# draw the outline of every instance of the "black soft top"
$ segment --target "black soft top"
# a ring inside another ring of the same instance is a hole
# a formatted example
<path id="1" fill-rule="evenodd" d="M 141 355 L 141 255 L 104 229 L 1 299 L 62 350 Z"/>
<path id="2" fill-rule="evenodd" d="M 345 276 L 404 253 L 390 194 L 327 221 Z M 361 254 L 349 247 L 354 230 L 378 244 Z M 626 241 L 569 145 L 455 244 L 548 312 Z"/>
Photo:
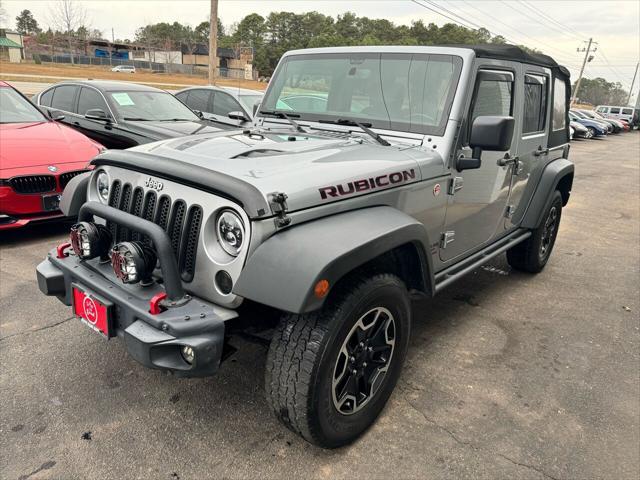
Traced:
<path id="1" fill-rule="evenodd" d="M 495 59 L 513 61 L 546 67 L 558 70 L 564 76 L 569 77 L 570 73 L 564 66 L 560 65 L 550 56 L 540 53 L 530 53 L 515 45 L 484 44 L 478 45 L 447 45 L 450 47 L 454 46 L 456 47 L 472 49 L 478 58 L 491 58 Z"/>

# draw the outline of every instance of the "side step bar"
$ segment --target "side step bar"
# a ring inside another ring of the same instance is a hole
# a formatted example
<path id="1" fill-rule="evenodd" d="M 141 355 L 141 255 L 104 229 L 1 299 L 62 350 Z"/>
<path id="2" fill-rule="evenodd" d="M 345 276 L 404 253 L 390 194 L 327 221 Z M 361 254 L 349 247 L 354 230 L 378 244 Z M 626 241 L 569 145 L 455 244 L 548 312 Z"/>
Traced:
<path id="1" fill-rule="evenodd" d="M 437 293 L 465 275 L 486 263 L 493 258 L 525 240 L 531 236 L 531 232 L 519 230 L 505 237 L 497 242 L 478 252 L 458 263 L 449 267 L 435 275 L 435 293 Z"/>

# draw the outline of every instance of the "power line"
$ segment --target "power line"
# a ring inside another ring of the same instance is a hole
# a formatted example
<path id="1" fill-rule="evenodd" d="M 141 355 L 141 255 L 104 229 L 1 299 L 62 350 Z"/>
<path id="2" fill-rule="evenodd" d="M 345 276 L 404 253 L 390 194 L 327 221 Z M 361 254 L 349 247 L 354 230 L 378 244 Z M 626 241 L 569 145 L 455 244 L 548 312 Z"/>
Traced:
<path id="1" fill-rule="evenodd" d="M 539 10 L 527 1 L 523 0 L 520 0 L 521 3 L 530 10 L 539 15 L 546 20 L 552 23 L 557 25 L 562 28 L 562 32 L 568 35 L 583 41 L 585 37 L 574 29 L 568 25 L 564 25 L 545 13 Z M 567 30 L 570 30 L 575 33 L 566 32 Z"/>

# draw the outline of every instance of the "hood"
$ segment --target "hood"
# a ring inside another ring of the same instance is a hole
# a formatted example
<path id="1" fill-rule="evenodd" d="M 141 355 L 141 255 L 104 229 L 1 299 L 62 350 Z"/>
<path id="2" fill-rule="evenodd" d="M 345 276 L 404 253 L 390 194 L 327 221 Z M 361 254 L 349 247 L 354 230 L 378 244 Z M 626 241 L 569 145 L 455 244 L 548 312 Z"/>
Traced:
<path id="1" fill-rule="evenodd" d="M 293 211 L 386 189 L 421 180 L 425 174 L 433 177 L 444 172 L 444 162 L 439 154 L 432 150 L 401 143 L 383 146 L 367 137 L 335 133 L 319 135 L 267 132 L 249 134 L 238 131 L 208 135 L 202 135 L 142 145 L 127 151 L 140 152 L 193 166 L 194 170 L 211 171 L 242 181 L 261 193 L 268 203 L 270 193 L 283 192 L 287 194 L 288 211 Z M 131 168 L 136 168 L 136 163 L 131 160 Z M 158 170 L 156 174 L 162 178 L 163 172 Z M 108 151 L 103 157 L 109 158 Z M 209 185 L 214 190 L 217 185 Z"/>
<path id="2" fill-rule="evenodd" d="M 155 140 L 160 140 L 186 136 L 188 135 L 210 133 L 219 132 L 223 129 L 212 126 L 206 121 L 127 121 L 121 124 L 123 128 Z"/>
<path id="3" fill-rule="evenodd" d="M 100 152 L 102 146 L 75 130 L 55 122 L 48 122 L 0 124 L 0 136 L 2 140 L 0 147 L 0 177 L 8 176 L 9 170 L 13 176 L 18 172 L 27 173 L 33 168 L 53 166 L 61 169 L 64 164 L 80 163 L 85 165 Z"/>

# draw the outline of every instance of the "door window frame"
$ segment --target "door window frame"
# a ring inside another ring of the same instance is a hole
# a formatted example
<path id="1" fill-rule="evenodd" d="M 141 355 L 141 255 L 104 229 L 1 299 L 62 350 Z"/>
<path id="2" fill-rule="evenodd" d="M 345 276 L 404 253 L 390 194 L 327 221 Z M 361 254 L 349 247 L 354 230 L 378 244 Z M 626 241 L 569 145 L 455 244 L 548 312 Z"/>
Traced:
<path id="1" fill-rule="evenodd" d="M 473 111 L 477 100 L 480 81 L 487 80 L 493 80 L 490 78 L 482 79 L 481 76 L 494 76 L 496 81 L 501 81 L 507 83 L 511 82 L 511 98 L 509 111 L 509 115 L 513 117 L 515 102 L 516 72 L 513 68 L 496 65 L 479 65 L 475 74 L 473 92 L 466 113 L 465 119 L 466 125 L 464 129 L 464 138 L 461 145 L 468 148 L 471 131 Z M 500 79 L 501 76 L 505 79 Z M 510 81 L 508 78 L 510 75 Z"/>
<path id="2" fill-rule="evenodd" d="M 534 70 L 525 70 L 523 73 L 523 103 L 521 125 L 521 139 L 527 139 L 547 135 L 547 128 L 549 124 L 549 114 L 550 84 L 551 78 L 548 73 Z M 530 132 L 524 132 L 524 103 L 526 100 L 526 95 L 525 91 L 527 82 L 526 80 L 526 76 L 541 77 L 545 78 L 545 84 L 546 88 L 545 97 L 544 123 L 542 129 Z"/>

